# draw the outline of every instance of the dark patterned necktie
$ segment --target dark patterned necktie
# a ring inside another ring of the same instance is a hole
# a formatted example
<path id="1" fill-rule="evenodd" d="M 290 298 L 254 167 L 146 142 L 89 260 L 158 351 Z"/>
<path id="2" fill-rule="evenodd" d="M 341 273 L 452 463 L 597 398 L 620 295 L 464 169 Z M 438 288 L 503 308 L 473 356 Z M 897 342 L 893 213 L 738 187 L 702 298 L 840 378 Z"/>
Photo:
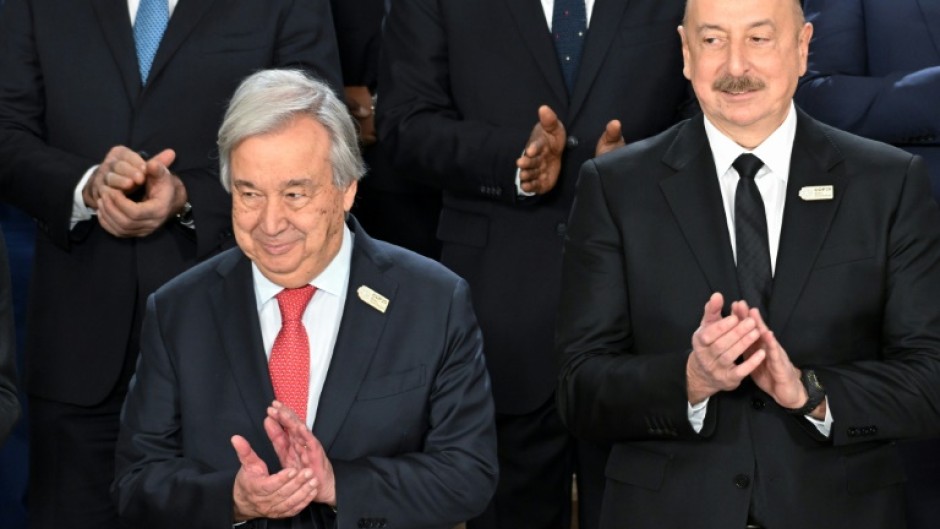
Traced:
<path id="1" fill-rule="evenodd" d="M 572 90 L 580 61 L 584 40 L 587 30 L 587 20 L 584 0 L 555 0 L 553 9 L 552 26 L 552 34 L 556 50 L 569 94 Z"/>
<path id="2" fill-rule="evenodd" d="M 766 308 L 769 302 L 772 285 L 772 278 L 766 216 L 763 200 L 755 181 L 756 174 L 764 164 L 761 160 L 752 154 L 745 153 L 738 157 L 733 164 L 739 176 L 735 197 L 735 215 L 734 220 L 736 239 L 737 273 L 740 291 L 743 298 L 752 307 L 759 308 L 763 317 L 767 317 Z"/>

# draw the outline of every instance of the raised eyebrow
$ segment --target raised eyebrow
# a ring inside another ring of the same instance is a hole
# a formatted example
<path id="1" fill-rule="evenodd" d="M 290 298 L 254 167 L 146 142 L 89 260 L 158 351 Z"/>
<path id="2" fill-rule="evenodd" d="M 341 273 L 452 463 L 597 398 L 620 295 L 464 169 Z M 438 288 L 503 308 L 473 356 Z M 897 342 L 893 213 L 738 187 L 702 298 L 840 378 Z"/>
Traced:
<path id="1" fill-rule="evenodd" d="M 714 31 L 729 32 L 726 28 L 717 24 L 710 24 L 706 23 L 704 24 L 700 24 L 697 28 L 697 32 L 701 34 L 707 31 Z M 768 19 L 763 19 L 754 22 L 748 25 L 748 29 L 753 29 L 758 27 L 767 26 L 774 28 L 776 27 L 772 20 Z"/>

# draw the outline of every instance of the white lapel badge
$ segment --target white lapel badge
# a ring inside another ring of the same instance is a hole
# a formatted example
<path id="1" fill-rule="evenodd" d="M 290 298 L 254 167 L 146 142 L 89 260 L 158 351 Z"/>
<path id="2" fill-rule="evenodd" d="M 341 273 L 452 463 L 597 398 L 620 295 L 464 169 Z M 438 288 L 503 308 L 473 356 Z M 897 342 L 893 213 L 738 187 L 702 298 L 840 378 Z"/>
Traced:
<path id="1" fill-rule="evenodd" d="M 364 302 L 376 310 L 384 314 L 386 311 L 389 304 L 389 299 L 383 296 L 369 287 L 362 285 L 357 290 L 358 297 Z"/>
<path id="2" fill-rule="evenodd" d="M 833 200 L 834 196 L 834 185 L 821 185 L 819 186 L 806 186 L 801 188 L 799 192 L 799 197 L 805 201 L 810 201 Z"/>

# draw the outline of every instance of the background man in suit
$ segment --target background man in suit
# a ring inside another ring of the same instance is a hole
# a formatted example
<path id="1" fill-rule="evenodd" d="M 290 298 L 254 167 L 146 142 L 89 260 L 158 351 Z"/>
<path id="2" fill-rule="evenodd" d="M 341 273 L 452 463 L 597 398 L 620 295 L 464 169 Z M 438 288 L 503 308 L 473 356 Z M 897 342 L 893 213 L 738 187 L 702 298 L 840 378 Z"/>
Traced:
<path id="1" fill-rule="evenodd" d="M 853 133 L 894 144 L 925 159 L 935 198 L 940 202 L 940 97 L 940 2 L 924 0 L 899 0 L 891 2 L 872 0 L 808 0 L 803 4 L 807 18 L 816 29 L 810 52 L 807 75 L 802 79 L 796 95 L 796 102 L 815 118 Z M 940 458 L 940 439 L 908 441 L 899 445 L 905 463 L 908 524 L 911 528 L 926 529 L 935 527 L 940 516 Z"/>
<path id="2" fill-rule="evenodd" d="M 559 403 L 568 426 L 586 437 L 613 442 L 601 526 L 648 528 L 811 527 L 904 528 L 902 472 L 894 440 L 938 433 L 940 418 L 940 210 L 931 198 L 923 160 L 897 149 L 830 128 L 797 111 L 791 102 L 799 76 L 805 72 L 812 26 L 804 23 L 797 0 L 690 0 L 681 31 L 685 67 L 704 113 L 648 140 L 584 164 L 566 244 L 557 345 L 566 357 L 559 388 Z"/>
<path id="3" fill-rule="evenodd" d="M 936 95 L 940 92 L 940 3 L 930 0 L 898 0 L 891 2 L 872 0 L 805 0 L 806 18 L 817 28 L 811 48 L 807 75 L 802 80 L 796 95 L 796 102 L 815 118 L 853 133 L 894 144 L 925 158 L 931 178 L 934 197 L 940 200 L 940 104 Z"/>
<path id="4" fill-rule="evenodd" d="M 114 494 L 122 516 L 132 527 L 223 527 L 234 521 L 268 519 L 266 527 L 431 527 L 448 528 L 482 510 L 495 488 L 497 474 L 492 400 L 482 352 L 482 337 L 474 316 L 466 283 L 439 264 L 402 249 L 370 238 L 351 216 L 344 222 L 364 170 L 351 117 L 326 85 L 294 71 L 269 71 L 254 74 L 237 90 L 219 134 L 223 184 L 232 194 L 234 230 L 238 246 L 188 271 L 150 297 L 143 331 L 141 361 L 123 413 Z M 289 341 L 285 337 L 291 323 L 302 328 Z M 292 313 L 290 297 L 307 292 Z"/>
<path id="5" fill-rule="evenodd" d="M 20 405 L 17 397 L 15 364 L 14 363 L 15 344 L 13 310 L 11 290 L 9 264 L 6 247 L 2 232 L 0 232 L 0 447 L 4 443 L 20 415 Z"/>
<path id="6" fill-rule="evenodd" d="M 8 0 L 0 19 L 0 197 L 37 219 L 38 230 L 28 326 L 25 383 L 30 396 L 31 459 L 29 500 L 32 527 L 116 528 L 116 514 L 108 494 L 120 408 L 137 355 L 139 328 L 145 297 L 158 286 L 198 260 L 232 244 L 228 200 L 217 179 L 214 139 L 227 100 L 240 80 L 255 69 L 278 65 L 297 65 L 317 72 L 339 88 L 339 67 L 328 1 L 266 2 L 115 0 L 63 3 L 51 0 Z"/>
<path id="7" fill-rule="evenodd" d="M 557 528 L 567 524 L 573 446 L 553 403 L 558 369 L 552 346 L 561 264 L 561 247 L 579 165 L 592 155 L 608 121 L 620 120 L 624 137 L 631 142 L 659 132 L 676 121 L 689 92 L 679 68 L 681 53 L 673 34 L 681 16 L 682 1 L 616 0 L 602 2 L 559 0 L 552 2 L 493 0 L 396 0 L 386 22 L 378 108 L 380 137 L 401 172 L 443 189 L 443 208 L 437 234 L 443 245 L 441 261 L 470 282 L 486 343 L 487 364 L 494 381 L 501 479 L 493 505 L 472 527 Z M 582 529 L 595 528 L 607 449 L 583 444 L 577 453 Z"/>
<path id="8" fill-rule="evenodd" d="M 359 185 L 356 203 L 352 210 L 357 219 L 372 236 L 409 249 L 434 259 L 440 258 L 440 243 L 435 237 L 441 205 L 440 190 L 400 174 L 393 169 L 385 144 L 377 142 L 375 123 L 375 103 L 378 98 L 378 70 L 383 28 L 387 10 L 391 9 L 392 0 L 331 0 L 336 28 L 343 74 L 345 100 L 352 116 L 356 119 L 368 172 Z"/>

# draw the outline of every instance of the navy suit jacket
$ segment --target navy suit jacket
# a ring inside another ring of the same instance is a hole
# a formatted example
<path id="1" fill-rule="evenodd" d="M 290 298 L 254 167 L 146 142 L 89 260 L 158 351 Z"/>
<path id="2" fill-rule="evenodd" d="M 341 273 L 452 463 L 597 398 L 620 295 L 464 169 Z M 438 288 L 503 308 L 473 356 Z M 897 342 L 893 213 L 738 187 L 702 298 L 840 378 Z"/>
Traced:
<path id="1" fill-rule="evenodd" d="M 572 93 L 568 95 L 541 3 L 537 0 L 395 0 L 386 22 L 377 119 L 382 142 L 401 172 L 444 190 L 438 237 L 443 243 L 441 261 L 470 282 L 487 344 L 486 352 L 492 376 L 497 409 L 502 413 L 527 413 L 544 404 L 554 392 L 558 364 L 552 352 L 562 243 L 580 165 L 592 155 L 608 120 L 620 119 L 628 143 L 658 133 L 677 121 L 690 93 L 683 73 L 678 31 L 684 2 L 680 0 L 605 0 L 595 3 Z M 558 185 L 545 196 L 520 200 L 515 189 L 516 160 L 522 153 L 543 103 L 556 111 L 568 134 Z"/>
<path id="2" fill-rule="evenodd" d="M 804 7 L 808 19 L 815 27 L 809 58 L 809 71 L 802 81 L 795 98 L 801 107 L 817 119 L 844 130 L 897 145 L 924 158 L 928 166 L 934 196 L 940 201 L 940 2 L 933 0 L 805 0 Z"/>
<path id="3" fill-rule="evenodd" d="M 26 383 L 30 395 L 85 406 L 98 404 L 114 390 L 128 352 L 136 353 L 136 333 L 148 294 L 193 263 L 231 245 L 231 200 L 219 183 L 215 139 L 228 100 L 243 78 L 261 68 L 292 66 L 305 69 L 327 80 L 338 91 L 340 87 L 338 55 L 328 0 L 182 0 L 175 9 L 155 57 L 147 85 L 142 89 L 126 0 L 8 0 L 0 13 L 0 197 L 36 219 L 38 225 L 28 320 Z M 172 147 L 178 155 L 171 169 L 185 184 L 196 222 L 195 232 L 170 221 L 145 238 L 115 238 L 98 225 L 97 216 L 70 229 L 73 192 L 83 174 L 117 144 L 153 154 Z"/>
<path id="4" fill-rule="evenodd" d="M 493 493 L 497 477 L 493 404 L 482 352 L 482 338 L 473 313 L 467 283 L 437 263 L 397 247 L 372 239 L 351 219 L 355 235 L 347 296 L 339 332 L 313 429 L 332 462 L 336 478 L 338 516 L 317 504 L 287 522 L 256 522 L 259 526 L 320 528 L 403 527 L 449 528 L 481 511 Z M 121 517 L 141 529 L 173 527 L 210 528 L 228 527 L 232 521 L 232 489 L 239 463 L 229 440 L 235 433 L 245 437 L 273 473 L 281 467 L 261 424 L 274 395 L 262 342 L 249 261 L 237 247 L 203 263 L 168 283 L 149 298 L 138 371 L 125 405 L 118 444 L 116 480 L 113 489 Z M 355 291 L 364 284 L 390 300 L 385 314 L 362 301 Z"/>
<path id="5" fill-rule="evenodd" d="M 577 435 L 614 443 L 608 463 L 601 527 L 662 528 L 724 529 L 745 526 L 749 508 L 769 527 L 886 529 L 904 527 L 902 486 L 904 477 L 894 440 L 940 433 L 940 208 L 930 197 L 923 160 L 895 148 L 833 129 L 799 112 L 771 300 L 768 307 L 767 323 L 798 368 L 813 367 L 826 389 L 834 420 L 830 438 L 823 438 L 807 420 L 790 415 L 748 380 L 735 390 L 712 395 L 701 434 L 691 428 L 687 414 L 686 367 L 692 335 L 701 322 L 703 305 L 714 291 L 723 293 L 727 306 L 739 296 L 733 255 L 714 162 L 700 115 L 655 137 L 588 162 L 582 172 L 565 248 L 558 344 L 566 359 L 559 388 L 559 407 L 567 424 Z M 834 185 L 833 200 L 805 201 L 798 196 L 803 186 Z"/>

